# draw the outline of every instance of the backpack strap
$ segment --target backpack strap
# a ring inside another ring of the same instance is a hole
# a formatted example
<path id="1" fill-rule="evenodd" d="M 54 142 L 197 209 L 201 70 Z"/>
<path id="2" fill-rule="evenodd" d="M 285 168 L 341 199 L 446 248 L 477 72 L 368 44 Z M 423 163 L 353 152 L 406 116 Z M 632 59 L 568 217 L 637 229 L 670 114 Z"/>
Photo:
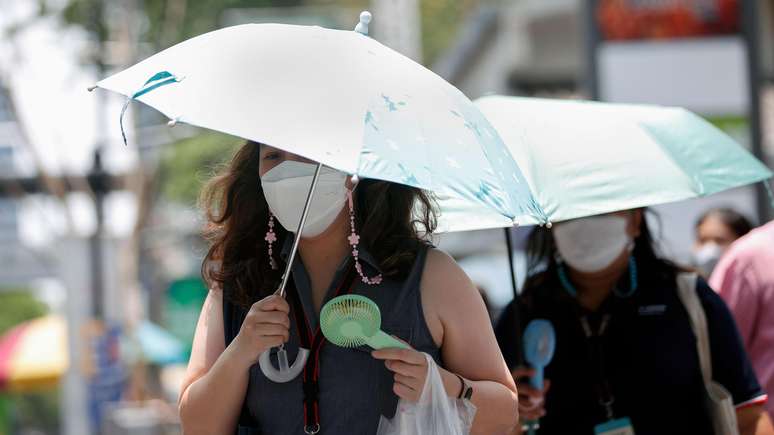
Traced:
<path id="1" fill-rule="evenodd" d="M 677 275 L 678 295 L 688 314 L 692 329 L 696 338 L 697 344 L 697 349 L 702 375 L 705 385 L 709 384 L 712 380 L 712 369 L 711 354 L 709 338 L 706 315 L 700 301 L 696 291 L 697 273 L 692 273 L 684 272 Z"/>

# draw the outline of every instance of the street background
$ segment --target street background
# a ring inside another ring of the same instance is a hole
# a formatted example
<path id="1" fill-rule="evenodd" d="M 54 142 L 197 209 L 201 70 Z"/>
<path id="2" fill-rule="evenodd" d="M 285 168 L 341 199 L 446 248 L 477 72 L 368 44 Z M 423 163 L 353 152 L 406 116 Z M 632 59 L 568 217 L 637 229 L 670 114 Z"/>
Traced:
<path id="1" fill-rule="evenodd" d="M 614 102 L 666 104 L 688 107 L 725 130 L 770 167 L 774 166 L 774 0 L 344 0 L 0 0 L 0 333 L 27 339 L 33 356 L 51 359 L 51 376 L 34 385 L 13 388 L 0 382 L 0 434 L 178 434 L 176 399 L 198 313 L 207 291 L 198 272 L 206 248 L 200 236 L 202 218 L 195 205 L 200 186 L 240 144 L 242 140 L 182 125 L 168 127 L 166 118 L 136 102 L 126 115 L 128 146 L 123 145 L 118 120 L 124 99 L 106 92 L 87 92 L 97 80 L 187 38 L 225 26 L 254 22 L 311 24 L 351 30 L 363 9 L 373 12 L 372 37 L 428 66 L 473 99 L 490 93 L 557 98 L 591 98 Z M 774 217 L 763 187 L 757 185 L 733 190 L 707 198 L 654 207 L 663 254 L 688 265 L 697 216 L 712 206 L 730 206 L 758 224 Z M 436 236 L 436 243 L 456 257 L 487 297 L 493 317 L 513 296 L 502 229 Z M 524 279 L 524 242 L 531 228 L 514 229 L 516 274 L 520 283 Z M 0 375 L 12 363 L 0 348 Z"/>

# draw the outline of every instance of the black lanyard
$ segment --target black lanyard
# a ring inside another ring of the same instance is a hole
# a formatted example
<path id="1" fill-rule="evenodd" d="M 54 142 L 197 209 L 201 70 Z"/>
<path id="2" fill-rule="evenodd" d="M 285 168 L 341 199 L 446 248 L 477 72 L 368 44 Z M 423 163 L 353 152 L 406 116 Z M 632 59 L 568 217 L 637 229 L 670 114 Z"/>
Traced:
<path id="1" fill-rule="evenodd" d="M 287 292 L 293 305 L 293 312 L 297 327 L 301 347 L 309 349 L 310 354 L 305 366 L 302 377 L 304 417 L 304 432 L 311 435 L 320 432 L 319 397 L 320 351 L 327 341 L 321 331 L 319 323 L 313 335 L 309 325 L 296 287 Z M 334 297 L 346 293 L 350 293 L 354 285 L 355 269 L 351 261 L 333 296 Z"/>
<path id="2" fill-rule="evenodd" d="M 594 375 L 594 385 L 599 404 L 605 409 L 607 420 L 612 420 L 614 416 L 613 405 L 615 399 L 606 376 L 606 363 L 603 339 L 608 328 L 611 316 L 610 314 L 604 314 L 596 330 L 592 329 L 588 315 L 579 314 L 579 319 L 585 338 L 586 338 L 588 359 L 591 365 L 596 368 Z"/>
<path id="3" fill-rule="evenodd" d="M 603 314 L 596 331 L 592 329 L 588 314 L 584 314 L 578 306 L 577 313 L 587 344 L 587 355 L 590 365 L 596 367 L 595 378 L 595 387 L 599 404 L 604 408 L 608 421 L 614 418 L 613 405 L 615 399 L 606 376 L 606 363 L 603 339 L 609 325 L 611 315 L 607 313 Z M 637 271 L 637 264 L 634 257 L 630 255 L 629 262 L 629 268 L 630 284 L 628 292 L 624 293 L 618 291 L 618 284 L 613 289 L 613 294 L 618 297 L 625 298 L 631 297 L 638 288 Z M 561 263 L 557 267 L 557 273 L 560 283 L 567 293 L 575 299 L 577 295 L 577 291 L 570 281 Z"/>

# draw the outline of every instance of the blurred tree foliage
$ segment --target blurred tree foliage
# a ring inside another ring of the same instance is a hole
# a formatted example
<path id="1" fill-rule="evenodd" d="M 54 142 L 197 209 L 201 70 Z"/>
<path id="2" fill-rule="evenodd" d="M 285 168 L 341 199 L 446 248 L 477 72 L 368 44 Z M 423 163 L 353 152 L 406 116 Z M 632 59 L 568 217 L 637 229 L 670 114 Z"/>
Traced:
<path id="1" fill-rule="evenodd" d="M 37 434 L 56 434 L 61 433 L 59 412 L 60 408 L 59 401 L 60 389 L 53 389 L 51 390 L 38 392 L 10 394 L 6 396 L 8 399 L 15 426 L 25 429 L 21 432 L 12 432 L 14 433 Z"/>
<path id="2" fill-rule="evenodd" d="M 170 46 L 180 41 L 216 28 L 221 14 L 225 9 L 242 8 L 296 6 L 302 4 L 302 0 L 135 0 L 138 8 L 144 13 L 148 24 L 141 38 L 143 41 L 152 43 L 158 49 Z M 104 19 L 97 19 L 104 11 L 106 0 L 68 0 L 62 15 L 66 23 L 81 26 L 104 41 L 108 37 Z"/>
<path id="3" fill-rule="evenodd" d="M 480 1 L 474 0 L 419 0 L 421 17 L 423 60 L 426 65 L 431 66 L 449 47 L 454 41 L 466 16 Z"/>
<path id="4" fill-rule="evenodd" d="M 202 186 L 206 180 L 212 176 L 223 163 L 229 161 L 235 151 L 244 141 L 238 138 L 216 133 L 206 132 L 196 136 L 176 142 L 165 149 L 159 174 L 159 181 L 161 185 L 161 192 L 164 198 L 190 206 L 194 206 Z"/>
<path id="5" fill-rule="evenodd" d="M 423 63 L 428 66 L 432 65 L 454 41 L 467 14 L 482 2 L 489 2 L 497 0 L 417 0 L 420 8 L 420 22 L 422 34 Z M 303 3 L 317 5 L 330 4 L 357 9 L 368 9 L 370 4 L 368 0 L 308 0 Z M 378 16 L 373 19 L 378 20 Z"/>
<path id="6" fill-rule="evenodd" d="M 2 334 L 14 326 L 25 321 L 45 315 L 47 311 L 46 305 L 35 298 L 30 292 L 23 289 L 8 289 L 0 291 L 0 334 Z"/>
<path id="7" fill-rule="evenodd" d="M 185 39 L 217 28 L 221 13 L 228 8 L 289 7 L 307 5 L 333 5 L 361 9 L 368 9 L 369 0 L 171 0 L 134 0 L 147 19 L 141 39 L 155 46 L 157 50 L 165 48 Z M 426 64 L 431 65 L 453 41 L 467 13 L 483 0 L 419 0 L 420 6 L 423 50 Z M 106 40 L 108 35 L 105 20 L 97 18 L 104 14 L 105 0 L 68 0 L 62 16 L 66 23 L 81 26 L 101 40 Z M 41 5 L 41 14 L 48 10 Z"/>

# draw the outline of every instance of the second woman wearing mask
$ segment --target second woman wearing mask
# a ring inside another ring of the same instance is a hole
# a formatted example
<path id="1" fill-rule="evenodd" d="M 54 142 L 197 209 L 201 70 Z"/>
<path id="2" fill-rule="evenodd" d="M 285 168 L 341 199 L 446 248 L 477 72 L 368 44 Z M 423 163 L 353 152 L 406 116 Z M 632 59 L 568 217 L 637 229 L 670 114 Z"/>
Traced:
<path id="1" fill-rule="evenodd" d="M 497 327 L 498 341 L 518 383 L 520 415 L 526 420 L 540 419 L 539 434 L 591 434 L 610 421 L 629 422 L 635 434 L 712 434 L 711 418 L 704 407 L 705 392 L 694 335 L 688 315 L 678 296 L 676 279 L 681 270 L 673 264 L 658 257 L 642 209 L 573 220 L 554 225 L 553 229 L 538 228 L 532 236 L 528 250 L 528 278 L 518 302 L 507 308 Z M 695 289 L 707 318 L 714 380 L 731 392 L 736 411 L 741 434 L 773 434 L 771 423 L 761 405 L 766 399 L 755 377 L 728 309 L 703 280 L 699 279 Z M 533 372 L 521 362 L 520 336 L 526 324 L 534 318 L 544 318 L 552 322 L 556 332 L 556 350 L 553 360 L 546 368 L 544 392 L 533 390 L 525 381 Z"/>

